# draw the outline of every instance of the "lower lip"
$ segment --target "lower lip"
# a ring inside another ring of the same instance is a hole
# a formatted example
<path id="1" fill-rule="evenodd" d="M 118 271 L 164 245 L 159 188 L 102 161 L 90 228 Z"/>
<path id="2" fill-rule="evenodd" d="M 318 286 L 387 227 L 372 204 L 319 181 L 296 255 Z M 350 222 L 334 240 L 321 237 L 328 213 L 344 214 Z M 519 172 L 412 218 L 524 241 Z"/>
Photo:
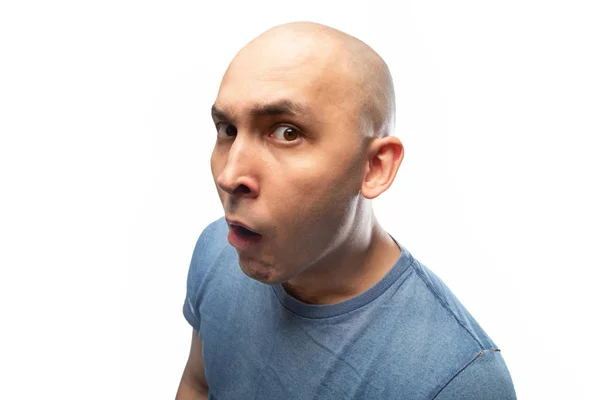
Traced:
<path id="1" fill-rule="evenodd" d="M 251 236 L 240 234 L 235 228 L 231 227 L 229 228 L 228 239 L 229 243 L 238 250 L 249 250 L 256 247 L 260 243 L 262 239 L 262 235 L 253 235 Z"/>

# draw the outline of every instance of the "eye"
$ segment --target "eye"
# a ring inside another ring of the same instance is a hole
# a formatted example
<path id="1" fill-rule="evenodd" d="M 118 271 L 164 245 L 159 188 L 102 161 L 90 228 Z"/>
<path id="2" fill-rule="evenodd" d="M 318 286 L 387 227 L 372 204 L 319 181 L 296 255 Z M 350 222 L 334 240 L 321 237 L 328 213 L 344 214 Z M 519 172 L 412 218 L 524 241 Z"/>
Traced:
<path id="1" fill-rule="evenodd" d="M 278 140 L 288 142 L 292 142 L 296 140 L 300 137 L 300 133 L 294 128 L 287 126 L 279 126 L 281 127 L 277 127 L 273 134 Z"/>
<path id="2" fill-rule="evenodd" d="M 221 123 L 217 124 L 217 135 L 221 137 L 229 137 L 236 136 L 237 132 L 237 128 L 233 125 L 224 123 Z"/>

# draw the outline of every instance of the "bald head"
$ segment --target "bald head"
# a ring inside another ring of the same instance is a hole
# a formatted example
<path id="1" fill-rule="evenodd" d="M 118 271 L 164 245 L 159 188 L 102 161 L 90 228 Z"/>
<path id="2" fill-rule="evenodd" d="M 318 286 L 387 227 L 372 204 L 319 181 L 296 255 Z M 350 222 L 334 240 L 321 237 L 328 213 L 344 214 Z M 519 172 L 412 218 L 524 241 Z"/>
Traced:
<path id="1" fill-rule="evenodd" d="M 371 248 L 376 224 L 370 200 L 378 196 L 392 184 L 403 157 L 403 147 L 399 139 L 393 135 L 394 95 L 391 76 L 385 63 L 377 53 L 363 42 L 340 31 L 318 24 L 302 22 L 277 26 L 255 38 L 235 56 L 224 76 L 212 110 L 217 136 L 211 159 L 211 169 L 225 213 L 233 220 L 243 221 L 248 228 L 261 235 L 260 244 L 250 249 L 241 243 L 238 253 L 241 267 L 248 276 L 270 284 L 290 281 L 309 271 L 317 271 L 315 282 L 328 281 L 319 273 L 331 269 L 337 263 L 347 265 L 347 260 L 336 260 L 348 256 L 355 258 L 358 248 Z M 381 229 L 381 237 L 397 250 L 395 243 Z"/>
<path id="2" fill-rule="evenodd" d="M 293 84 L 307 86 L 315 89 L 314 94 L 330 104 L 336 106 L 336 109 L 358 117 L 356 127 L 359 132 L 367 136 L 384 137 L 394 133 L 395 103 L 392 77 L 385 62 L 372 48 L 358 39 L 345 33 L 327 26 L 310 22 L 295 22 L 274 27 L 263 33 L 246 45 L 235 57 L 224 76 L 222 86 L 233 79 L 259 79 L 265 81 L 286 77 Z"/>

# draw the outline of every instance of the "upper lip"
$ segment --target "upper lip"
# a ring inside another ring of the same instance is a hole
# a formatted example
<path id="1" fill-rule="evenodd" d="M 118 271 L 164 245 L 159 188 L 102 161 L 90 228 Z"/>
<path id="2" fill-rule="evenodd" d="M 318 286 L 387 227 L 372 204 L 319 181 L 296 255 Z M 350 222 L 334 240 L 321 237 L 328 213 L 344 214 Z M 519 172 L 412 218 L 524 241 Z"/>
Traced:
<path id="1" fill-rule="evenodd" d="M 247 224 L 234 219 L 225 218 L 228 225 L 230 225 L 239 226 L 244 228 L 255 233 L 260 234 L 259 232 L 258 232 Z"/>

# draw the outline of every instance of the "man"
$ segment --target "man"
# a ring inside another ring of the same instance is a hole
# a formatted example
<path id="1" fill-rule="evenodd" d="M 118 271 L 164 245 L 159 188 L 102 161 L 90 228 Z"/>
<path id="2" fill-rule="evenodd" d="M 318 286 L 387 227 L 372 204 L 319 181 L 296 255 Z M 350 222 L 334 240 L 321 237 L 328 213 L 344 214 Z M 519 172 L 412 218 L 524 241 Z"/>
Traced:
<path id="1" fill-rule="evenodd" d="M 404 155 L 403 144 L 393 134 L 395 106 L 392 79 L 385 62 L 366 44 L 342 32 L 317 24 L 304 22 L 278 26 L 260 35 L 238 53 L 225 72 L 212 113 L 218 135 L 210 164 L 225 216 L 206 227 L 198 240 L 190 266 L 184 314 L 193 328 L 191 349 L 177 395 L 178 400 L 197 399 L 515 399 L 511 378 L 497 347 L 441 281 L 390 236 L 376 220 L 370 201 L 391 186 Z"/>

